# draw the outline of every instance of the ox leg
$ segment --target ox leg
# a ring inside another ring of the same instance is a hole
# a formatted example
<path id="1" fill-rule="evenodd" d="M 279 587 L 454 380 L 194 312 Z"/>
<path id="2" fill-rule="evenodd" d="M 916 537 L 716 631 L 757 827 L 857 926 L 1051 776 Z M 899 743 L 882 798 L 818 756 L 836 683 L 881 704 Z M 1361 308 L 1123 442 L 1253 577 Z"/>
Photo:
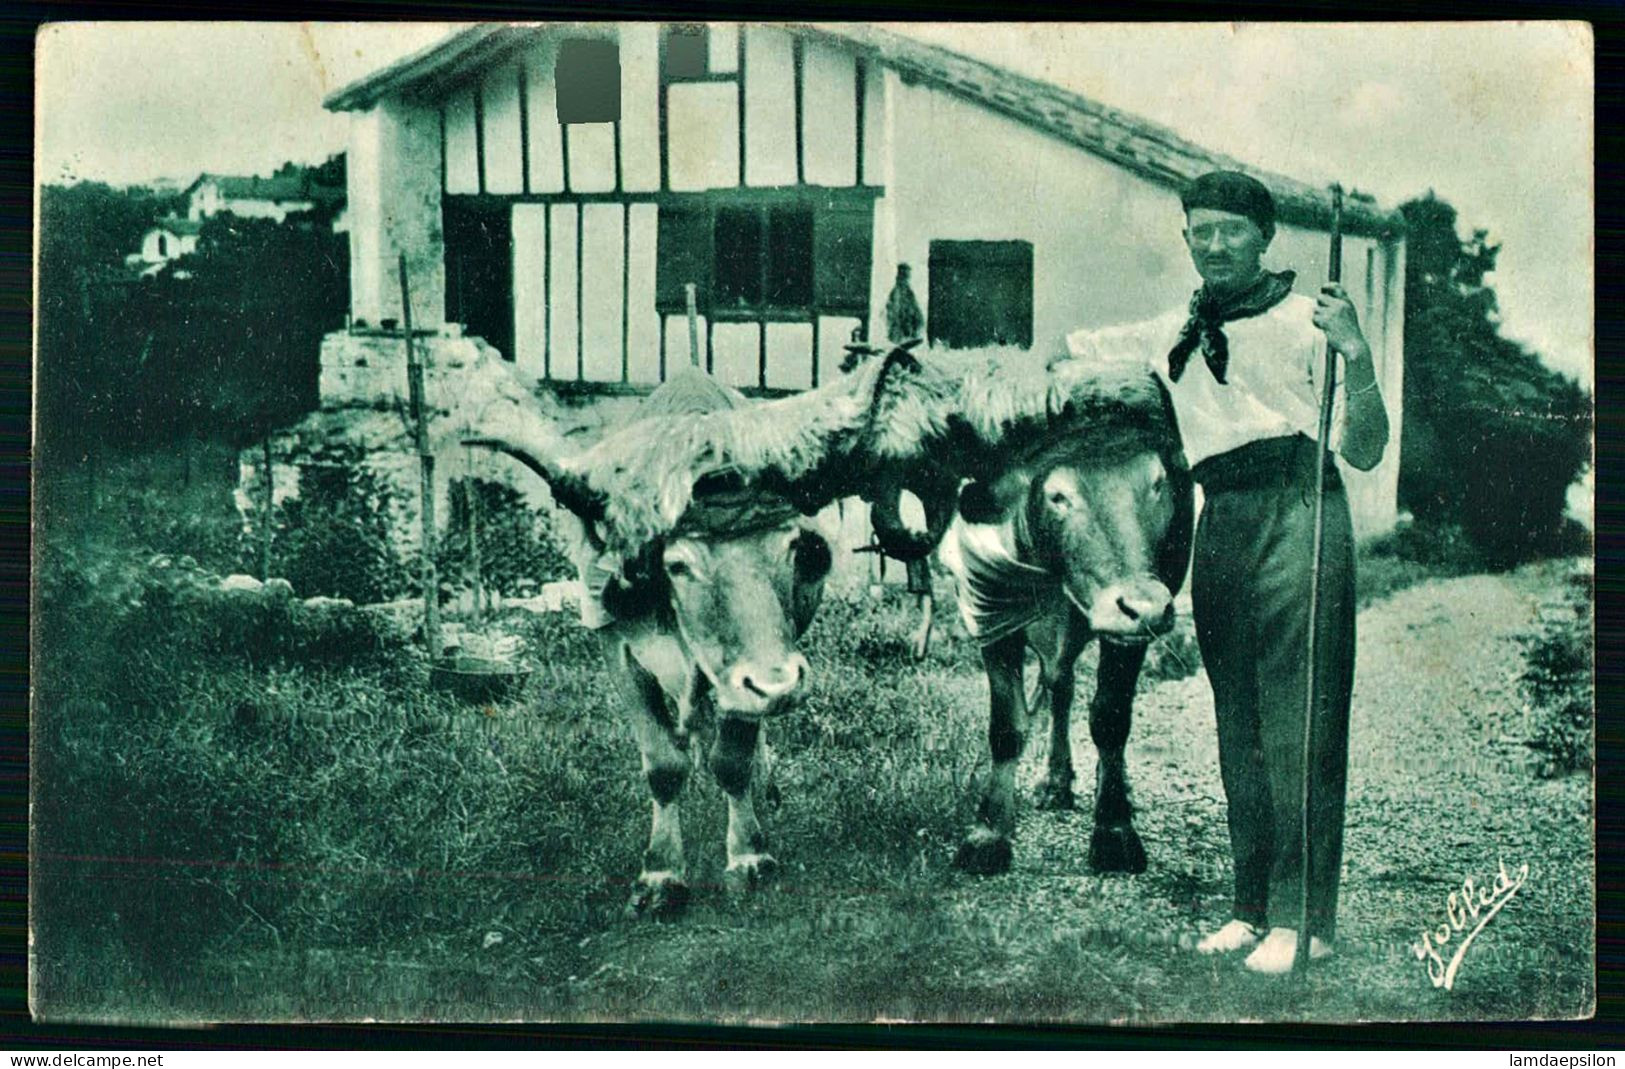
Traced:
<path id="1" fill-rule="evenodd" d="M 1039 784 L 1035 799 L 1036 808 L 1043 810 L 1069 810 L 1075 807 L 1073 785 L 1075 776 L 1072 760 L 1070 734 L 1070 715 L 1075 693 L 1075 672 L 1073 663 L 1069 662 L 1058 670 L 1049 688 L 1051 708 L 1051 742 L 1046 776 Z"/>
<path id="2" fill-rule="evenodd" d="M 1147 648 L 1142 645 L 1129 646 L 1102 641 L 1095 694 L 1090 706 L 1090 729 L 1097 752 L 1094 828 L 1091 841 L 1090 863 L 1097 871 L 1139 873 L 1145 870 L 1147 863 L 1143 845 L 1133 826 L 1133 812 L 1126 769 L 1125 750 L 1131 726 L 1133 697 Z"/>
<path id="3" fill-rule="evenodd" d="M 755 814 L 751 793 L 751 782 L 761 729 L 758 723 L 732 718 L 722 718 L 710 759 L 710 768 L 728 798 L 727 861 L 724 881 L 729 891 L 740 892 L 754 888 L 777 872 L 778 863 L 767 850 L 767 840 Z"/>
<path id="4" fill-rule="evenodd" d="M 983 658 L 990 685 L 990 715 L 989 738 L 993 765 L 982 795 L 977 823 L 972 827 L 954 859 L 956 866 L 976 874 L 1001 874 L 1010 867 L 1016 815 L 1014 780 L 1016 765 L 1025 742 L 1028 725 L 1028 713 L 1022 687 L 1022 669 L 1026 640 L 1019 634 L 983 648 Z"/>
<path id="5" fill-rule="evenodd" d="M 1073 790 L 1074 778 L 1070 733 L 1070 717 L 1076 690 L 1076 661 L 1091 636 L 1077 612 L 1069 612 L 1057 638 L 1049 639 L 1055 651 L 1045 665 L 1045 677 L 1049 679 L 1047 689 L 1051 712 L 1051 743 L 1046 776 L 1037 789 L 1036 806 L 1042 810 L 1067 810 L 1075 807 Z"/>
<path id="6" fill-rule="evenodd" d="M 663 693 L 656 679 L 622 651 L 612 672 L 630 708 L 634 734 L 640 750 L 642 767 L 652 798 L 652 824 L 649 841 L 628 911 L 640 915 L 660 916 L 680 912 L 688 900 L 685 858 L 680 819 L 680 797 L 688 779 L 691 763 L 688 753 L 688 738 L 668 711 Z"/>

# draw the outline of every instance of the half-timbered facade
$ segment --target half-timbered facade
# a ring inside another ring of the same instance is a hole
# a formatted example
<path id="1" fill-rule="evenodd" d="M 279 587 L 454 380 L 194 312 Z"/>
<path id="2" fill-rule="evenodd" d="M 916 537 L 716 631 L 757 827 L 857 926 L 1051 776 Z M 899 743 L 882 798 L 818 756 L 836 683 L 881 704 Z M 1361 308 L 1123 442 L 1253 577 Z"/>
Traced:
<path id="1" fill-rule="evenodd" d="M 1165 130 L 1063 90 L 934 46 L 868 27 L 737 24 L 575 23 L 473 26 L 329 96 L 327 106 L 353 115 L 348 161 L 353 335 L 393 326 L 401 317 L 397 257 L 407 256 L 415 326 L 482 337 L 526 380 L 556 392 L 629 393 L 651 388 L 691 354 L 726 383 L 765 393 L 806 388 L 832 372 L 853 335 L 886 340 L 885 305 L 901 264 L 908 264 L 930 345 L 953 348 L 997 343 L 1056 350 L 1069 330 L 1155 315 L 1185 300 L 1196 280 L 1180 240 L 1179 188 L 1194 175 L 1219 166 L 1251 170 L 1276 192 L 1282 224 L 1267 263 L 1296 269 L 1307 286 L 1326 275 L 1327 191 L 1208 152 Z M 1357 194 L 1347 204 L 1344 278 L 1365 323 L 1396 426 L 1402 371 L 1403 232 L 1398 217 Z M 1368 534 L 1393 524 L 1398 445 L 1375 473 L 1350 473 L 1356 520 Z M 338 401 L 366 399 L 370 378 L 329 367 L 324 352 L 324 391 Z M 685 305 L 692 285 L 697 316 L 692 338 Z"/>

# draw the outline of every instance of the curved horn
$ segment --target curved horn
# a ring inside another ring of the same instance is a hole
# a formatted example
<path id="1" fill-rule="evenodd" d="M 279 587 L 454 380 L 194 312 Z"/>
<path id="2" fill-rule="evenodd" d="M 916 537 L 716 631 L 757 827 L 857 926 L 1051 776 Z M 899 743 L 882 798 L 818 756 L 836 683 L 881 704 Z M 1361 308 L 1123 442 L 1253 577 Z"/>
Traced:
<path id="1" fill-rule="evenodd" d="M 869 500 L 871 505 L 871 519 L 880 551 L 893 559 L 906 562 L 926 558 L 941 541 L 953 516 L 957 494 L 957 482 L 943 477 L 935 478 L 927 476 L 914 480 L 904 480 L 892 484 Z M 902 520 L 900 513 L 900 495 L 905 489 L 913 493 L 921 502 L 926 520 L 926 530 L 922 532 L 911 529 Z"/>
<path id="2" fill-rule="evenodd" d="M 580 517 L 588 527 L 605 516 L 606 496 L 593 488 L 587 478 L 565 466 L 562 460 L 565 453 L 562 437 L 549 422 L 517 405 L 508 405 L 480 417 L 480 427 L 463 434 L 461 444 L 502 452 L 512 456 L 544 479 L 548 484 L 556 502 Z"/>

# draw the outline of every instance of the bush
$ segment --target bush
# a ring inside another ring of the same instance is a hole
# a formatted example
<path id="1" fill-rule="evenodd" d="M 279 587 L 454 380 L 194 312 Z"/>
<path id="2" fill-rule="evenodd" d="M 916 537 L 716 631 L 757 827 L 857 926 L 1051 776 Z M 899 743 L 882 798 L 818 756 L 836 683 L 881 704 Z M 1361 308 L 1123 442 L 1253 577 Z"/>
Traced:
<path id="1" fill-rule="evenodd" d="M 1544 779 L 1575 772 L 1590 772 L 1593 764 L 1594 714 L 1592 619 L 1593 592 L 1590 574 L 1572 575 L 1564 601 L 1544 609 L 1539 629 L 1523 639 L 1525 662 L 1519 681 L 1527 712 L 1532 718 L 1528 745 L 1541 755 L 1536 772 Z"/>
<path id="2" fill-rule="evenodd" d="M 1489 567 L 1483 553 L 1458 524 L 1419 520 L 1401 525 L 1390 532 L 1367 542 L 1360 548 L 1356 571 L 1356 604 L 1361 608 L 1421 582 L 1481 572 Z"/>
<path id="3" fill-rule="evenodd" d="M 379 602 L 407 594 L 415 590 L 416 575 L 395 547 L 389 530 L 394 498 L 390 487 L 367 466 L 362 451 L 353 447 L 324 460 L 301 468 L 299 496 L 282 503 L 272 548 L 272 573 L 286 577 L 301 594 L 346 598 L 358 603 Z"/>
<path id="4" fill-rule="evenodd" d="M 166 705 L 185 679 L 197 673 L 246 667 L 383 665 L 397 660 L 406 648 L 406 638 L 389 617 L 341 604 L 305 604 L 279 583 L 257 590 L 221 590 L 220 577 L 188 559 L 138 553 L 90 553 L 54 548 L 41 554 L 38 583 L 36 682 L 48 700 L 73 697 L 135 709 Z"/>
<path id="5" fill-rule="evenodd" d="M 470 529 L 469 488 L 474 487 L 481 581 L 486 590 L 514 596 L 523 584 L 545 582 L 574 577 L 575 570 L 552 536 L 550 513 L 530 507 L 520 493 L 507 485 L 476 478 L 452 480 L 449 490 L 450 503 L 446 529 L 437 552 L 437 566 L 442 583 L 469 581 Z"/>

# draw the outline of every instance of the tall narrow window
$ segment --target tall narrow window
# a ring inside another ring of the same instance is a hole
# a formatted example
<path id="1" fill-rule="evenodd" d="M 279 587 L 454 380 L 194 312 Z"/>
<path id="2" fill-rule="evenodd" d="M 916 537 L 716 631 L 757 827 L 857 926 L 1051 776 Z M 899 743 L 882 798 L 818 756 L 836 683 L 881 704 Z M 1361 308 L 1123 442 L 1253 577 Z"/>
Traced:
<path id="1" fill-rule="evenodd" d="M 570 39 L 561 42 L 555 66 L 557 120 L 562 124 L 581 123 L 605 123 L 619 121 L 621 108 L 621 85 L 619 47 L 616 41 L 596 39 Z"/>
<path id="2" fill-rule="evenodd" d="M 165 235 L 159 234 L 157 240 L 157 249 L 159 257 L 167 257 L 168 253 L 167 239 Z"/>
<path id="3" fill-rule="evenodd" d="M 768 212 L 768 229 L 765 304 L 772 308 L 797 309 L 810 307 L 813 295 L 813 213 L 809 209 L 775 208 Z"/>
<path id="4" fill-rule="evenodd" d="M 686 308 L 685 285 L 691 283 L 697 286 L 697 299 L 701 308 L 707 307 L 711 300 L 714 255 L 711 210 L 703 202 L 663 204 L 658 210 L 656 273 L 656 307 L 660 312 L 682 314 Z"/>
<path id="5" fill-rule="evenodd" d="M 930 343 L 954 349 L 1006 344 L 1030 349 L 1033 339 L 1033 248 L 1025 241 L 932 241 L 929 250 L 928 331 Z"/>

